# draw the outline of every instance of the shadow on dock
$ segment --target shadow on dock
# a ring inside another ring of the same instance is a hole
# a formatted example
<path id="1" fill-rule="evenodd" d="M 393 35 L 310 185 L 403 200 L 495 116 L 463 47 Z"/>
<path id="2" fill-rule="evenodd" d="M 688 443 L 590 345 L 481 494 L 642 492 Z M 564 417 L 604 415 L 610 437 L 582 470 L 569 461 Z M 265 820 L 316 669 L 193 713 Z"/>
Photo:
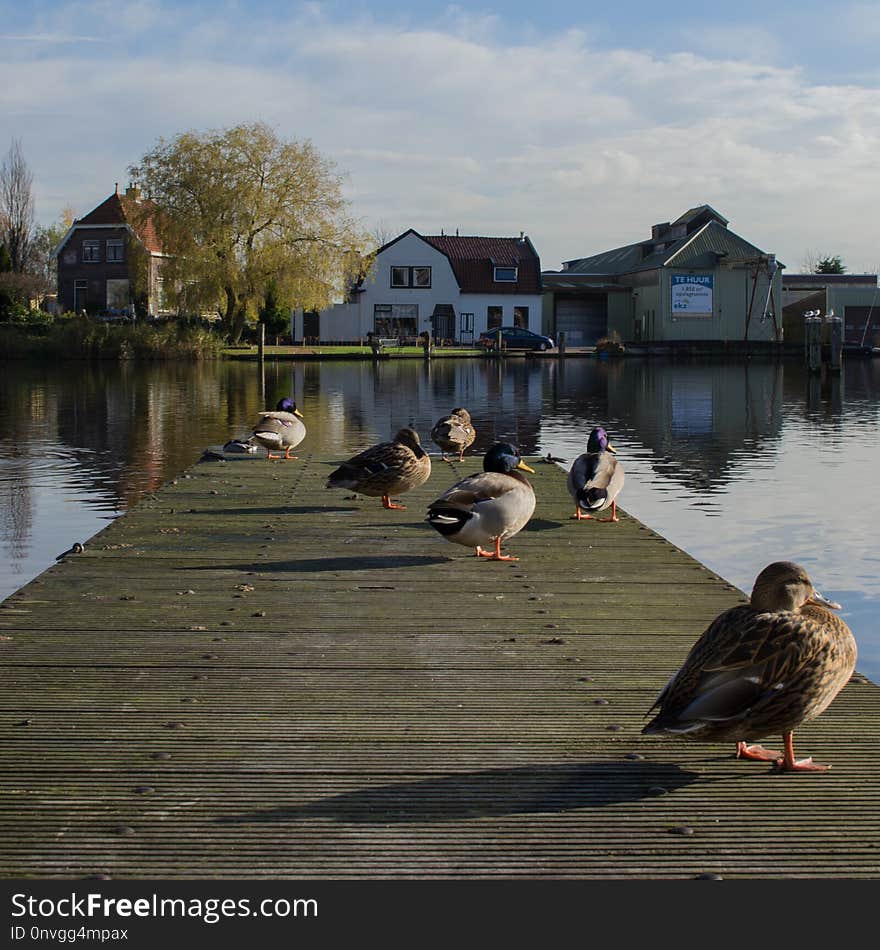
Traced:
<path id="1" fill-rule="evenodd" d="M 550 766 L 489 770 L 402 782 L 340 794 L 311 804 L 255 811 L 241 816 L 216 819 L 220 823 L 230 824 L 297 821 L 302 819 L 323 818 L 345 823 L 436 822 L 536 814 L 550 814 L 634 802 L 667 794 L 697 781 L 698 775 L 670 763 L 624 762 Z"/>

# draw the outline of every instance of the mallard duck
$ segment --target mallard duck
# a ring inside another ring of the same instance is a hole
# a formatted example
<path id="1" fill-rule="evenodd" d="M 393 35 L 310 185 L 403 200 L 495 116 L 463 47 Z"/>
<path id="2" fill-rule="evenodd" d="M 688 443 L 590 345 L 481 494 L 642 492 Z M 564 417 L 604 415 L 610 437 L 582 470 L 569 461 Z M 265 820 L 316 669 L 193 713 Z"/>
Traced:
<path id="1" fill-rule="evenodd" d="M 298 458 L 289 453 L 302 442 L 306 435 L 306 427 L 302 421 L 303 417 L 293 400 L 285 396 L 277 404 L 275 410 L 259 413 L 260 419 L 254 428 L 252 439 L 267 449 L 267 458 L 271 460 L 276 459 L 295 460 Z M 285 450 L 283 455 L 273 455 L 272 449 Z"/>
<path id="2" fill-rule="evenodd" d="M 449 461 L 446 457 L 446 452 L 459 452 L 459 462 L 463 461 L 465 449 L 474 442 L 476 435 L 468 410 L 463 408 L 455 408 L 446 416 L 437 421 L 431 432 L 432 441 L 441 448 L 441 457 L 443 461 Z"/>
<path id="3" fill-rule="evenodd" d="M 749 603 L 723 612 L 698 639 L 682 666 L 666 686 L 651 709 L 660 708 L 656 716 L 642 731 L 646 734 L 678 734 L 702 740 L 735 740 L 737 757 L 776 762 L 783 770 L 824 770 L 830 767 L 794 758 L 792 730 L 822 713 L 849 679 L 855 667 L 857 653 L 856 642 L 846 623 L 831 611 L 840 608 L 817 592 L 803 567 L 790 562 L 774 562 L 757 576 Z M 781 733 L 785 750 L 781 754 L 746 742 L 773 733 Z"/>
<path id="4" fill-rule="evenodd" d="M 81 542 L 74 542 L 72 546 L 67 550 L 56 556 L 55 560 L 60 561 L 70 555 L 82 553 L 85 551 L 85 545 Z"/>
<path id="5" fill-rule="evenodd" d="M 381 496 L 383 508 L 404 510 L 406 506 L 393 503 L 390 496 L 411 490 L 424 483 L 431 474 L 430 457 L 421 446 L 417 432 L 410 428 L 402 428 L 395 436 L 393 441 L 380 443 L 346 461 L 328 477 L 326 488 L 346 488 L 370 496 Z"/>
<path id="6" fill-rule="evenodd" d="M 599 425 L 591 431 L 588 440 L 586 453 L 579 456 L 572 465 L 567 478 L 568 489 L 576 505 L 575 513 L 571 518 L 577 520 L 592 519 L 596 513 L 611 507 L 611 517 L 597 520 L 604 522 L 619 522 L 616 512 L 616 499 L 623 487 L 624 481 L 624 471 L 616 457 L 616 451 L 610 443 L 605 429 Z"/>
<path id="7" fill-rule="evenodd" d="M 506 443 L 498 443 L 490 448 L 484 458 L 483 471 L 460 480 L 429 505 L 427 520 L 447 540 L 475 548 L 477 557 L 515 561 L 516 557 L 501 555 L 500 549 L 502 541 L 518 533 L 527 523 L 534 512 L 536 501 L 532 485 L 517 471 L 535 472 L 521 458 L 514 447 Z M 490 552 L 482 548 L 491 544 L 495 547 Z"/>

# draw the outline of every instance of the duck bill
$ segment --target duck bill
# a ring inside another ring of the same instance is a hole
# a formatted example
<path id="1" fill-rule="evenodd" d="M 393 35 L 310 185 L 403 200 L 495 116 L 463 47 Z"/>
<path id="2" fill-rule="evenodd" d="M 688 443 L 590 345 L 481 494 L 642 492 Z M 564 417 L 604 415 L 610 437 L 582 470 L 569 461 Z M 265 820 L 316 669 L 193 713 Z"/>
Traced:
<path id="1" fill-rule="evenodd" d="M 516 467 L 518 469 L 520 469 L 533 474 L 535 470 L 527 465 L 524 461 L 520 460 Z"/>
<path id="2" fill-rule="evenodd" d="M 828 608 L 834 610 L 838 610 L 842 609 L 840 604 L 830 600 L 816 590 L 814 589 L 807 603 Z"/>
<path id="3" fill-rule="evenodd" d="M 610 444 L 612 443 L 607 443 L 606 446 L 606 451 L 608 451 L 612 453 L 613 454 L 617 454 L 616 449 Z"/>
<path id="4" fill-rule="evenodd" d="M 303 415 L 298 409 L 294 409 L 294 414 L 301 419 L 305 417 Z"/>

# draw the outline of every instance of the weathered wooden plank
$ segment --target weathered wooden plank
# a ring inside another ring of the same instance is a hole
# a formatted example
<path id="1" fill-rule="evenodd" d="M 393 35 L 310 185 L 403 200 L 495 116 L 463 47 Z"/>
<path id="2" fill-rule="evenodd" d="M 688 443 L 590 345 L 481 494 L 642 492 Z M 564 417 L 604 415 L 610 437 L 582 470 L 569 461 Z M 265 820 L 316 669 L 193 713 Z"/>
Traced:
<path id="1" fill-rule="evenodd" d="M 824 775 L 778 775 L 765 765 L 735 761 L 730 748 L 641 737 L 645 711 L 700 631 L 720 610 L 744 600 L 743 594 L 626 514 L 617 525 L 574 524 L 560 470 L 537 463 L 534 479 L 539 502 L 532 524 L 507 546 L 520 562 L 487 564 L 439 538 L 422 520 L 429 500 L 478 463 L 436 465 L 427 485 L 405 497 L 406 512 L 384 512 L 375 499 L 355 500 L 322 487 L 334 461 L 306 456 L 296 464 L 244 459 L 199 464 L 88 541 L 85 554 L 66 558 L 0 605 L 0 869 L 5 876 L 212 878 L 676 878 L 712 873 L 728 877 L 878 877 L 880 778 L 874 742 L 880 711 L 880 690 L 857 675 L 824 716 L 798 732 L 798 751 L 835 765 Z"/>

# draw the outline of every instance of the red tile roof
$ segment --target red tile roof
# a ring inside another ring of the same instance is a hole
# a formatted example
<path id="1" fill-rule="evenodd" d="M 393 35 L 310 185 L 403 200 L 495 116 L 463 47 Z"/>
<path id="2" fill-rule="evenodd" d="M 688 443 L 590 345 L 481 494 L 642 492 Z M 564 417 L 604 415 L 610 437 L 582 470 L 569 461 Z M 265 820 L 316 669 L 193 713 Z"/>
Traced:
<path id="1" fill-rule="evenodd" d="M 129 225 L 139 238 L 147 250 L 153 253 L 162 253 L 162 247 L 155 226 L 152 203 L 147 199 L 137 199 L 132 196 L 114 193 L 85 216 L 75 222 L 75 226 L 104 225 Z"/>
<path id="2" fill-rule="evenodd" d="M 528 237 L 517 238 L 439 235 L 422 238 L 448 257 L 462 292 L 472 293 L 541 294 L 540 260 Z M 494 266 L 516 266 L 518 278 L 516 282 L 495 282 L 494 277 Z"/>

